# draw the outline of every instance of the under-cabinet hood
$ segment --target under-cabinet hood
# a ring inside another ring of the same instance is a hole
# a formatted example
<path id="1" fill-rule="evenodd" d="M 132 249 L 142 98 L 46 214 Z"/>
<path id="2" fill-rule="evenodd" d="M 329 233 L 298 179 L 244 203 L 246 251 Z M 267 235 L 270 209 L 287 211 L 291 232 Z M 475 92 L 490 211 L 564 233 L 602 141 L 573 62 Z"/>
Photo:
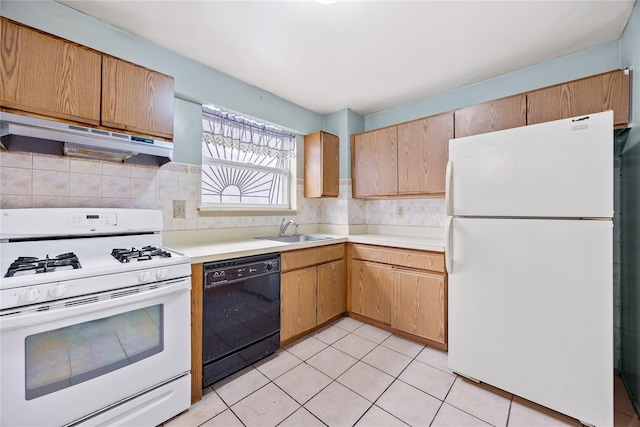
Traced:
<path id="1" fill-rule="evenodd" d="M 0 143 L 4 149 L 15 151 L 23 151 L 94 159 L 117 162 L 159 166 L 172 160 L 173 156 L 173 142 L 156 140 L 122 133 L 76 125 L 16 114 L 0 112 Z"/>

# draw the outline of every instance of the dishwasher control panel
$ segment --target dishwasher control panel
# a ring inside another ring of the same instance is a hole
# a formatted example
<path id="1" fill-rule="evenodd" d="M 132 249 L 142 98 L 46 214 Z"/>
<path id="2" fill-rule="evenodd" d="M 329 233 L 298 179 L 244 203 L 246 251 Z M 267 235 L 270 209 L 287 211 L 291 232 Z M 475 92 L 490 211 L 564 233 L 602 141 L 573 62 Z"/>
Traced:
<path id="1" fill-rule="evenodd" d="M 204 263 L 204 283 L 205 289 L 250 278 L 273 274 L 279 274 L 280 270 L 280 258 L 279 254 L 268 254 L 251 257 L 246 257 L 232 260 L 208 263 Z"/>

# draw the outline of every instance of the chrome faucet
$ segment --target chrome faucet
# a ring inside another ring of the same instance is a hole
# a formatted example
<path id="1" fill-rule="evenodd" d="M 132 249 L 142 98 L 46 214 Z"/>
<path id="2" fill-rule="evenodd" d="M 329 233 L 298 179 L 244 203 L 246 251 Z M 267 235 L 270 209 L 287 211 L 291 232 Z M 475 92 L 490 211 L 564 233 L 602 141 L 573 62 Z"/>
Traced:
<path id="1" fill-rule="evenodd" d="M 286 218 L 283 218 L 280 227 L 280 231 L 279 236 L 284 236 L 285 233 L 289 225 L 294 224 L 297 226 L 296 222 L 292 220 L 290 220 L 286 221 Z"/>

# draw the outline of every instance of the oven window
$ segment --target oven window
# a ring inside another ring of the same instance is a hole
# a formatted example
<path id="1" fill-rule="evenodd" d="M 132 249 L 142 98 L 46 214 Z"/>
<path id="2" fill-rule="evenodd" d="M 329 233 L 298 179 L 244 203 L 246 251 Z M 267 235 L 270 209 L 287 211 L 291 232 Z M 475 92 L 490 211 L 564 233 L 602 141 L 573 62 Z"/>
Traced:
<path id="1" fill-rule="evenodd" d="M 163 351 L 163 304 L 152 306 L 29 336 L 25 340 L 26 383 L 25 398 L 29 400 L 81 383 L 124 367 Z"/>

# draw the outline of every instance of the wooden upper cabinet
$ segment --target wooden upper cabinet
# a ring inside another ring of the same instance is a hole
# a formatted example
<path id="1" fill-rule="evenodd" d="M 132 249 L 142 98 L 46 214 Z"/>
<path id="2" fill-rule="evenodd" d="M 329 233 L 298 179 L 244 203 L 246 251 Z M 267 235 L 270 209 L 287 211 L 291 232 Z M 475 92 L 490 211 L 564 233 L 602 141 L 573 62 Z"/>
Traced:
<path id="1" fill-rule="evenodd" d="M 527 94 L 527 124 L 533 124 L 605 111 L 610 109 L 614 111 L 614 127 L 625 128 L 629 121 L 629 72 L 624 70 L 613 71 L 537 90 Z"/>
<path id="2" fill-rule="evenodd" d="M 338 197 L 339 193 L 339 137 L 322 131 L 304 136 L 304 197 Z"/>
<path id="3" fill-rule="evenodd" d="M 353 136 L 352 150 L 353 162 L 352 168 L 353 186 L 353 197 L 385 196 L 398 194 L 397 153 L 397 125 Z"/>
<path id="4" fill-rule="evenodd" d="M 103 59 L 102 76 L 102 125 L 143 134 L 169 139 L 173 139 L 174 93 L 174 82 L 172 77 L 145 68 L 122 60 L 104 55 Z"/>
<path id="5" fill-rule="evenodd" d="M 0 31 L 2 47 L 0 51 L 0 103 L 2 107 L 94 125 L 98 125 L 100 120 L 101 55 L 97 52 L 87 49 L 75 44 L 14 23 L 4 18 L 0 18 Z"/>
<path id="6" fill-rule="evenodd" d="M 445 171 L 448 158 L 448 144 L 454 133 L 454 119 L 453 112 L 445 113 L 398 125 L 398 186 L 399 194 L 444 194 L 445 188 Z"/>
<path id="7" fill-rule="evenodd" d="M 455 138 L 468 136 L 523 126 L 527 125 L 527 111 L 526 94 L 520 94 L 486 102 L 461 109 L 455 110 Z"/>

